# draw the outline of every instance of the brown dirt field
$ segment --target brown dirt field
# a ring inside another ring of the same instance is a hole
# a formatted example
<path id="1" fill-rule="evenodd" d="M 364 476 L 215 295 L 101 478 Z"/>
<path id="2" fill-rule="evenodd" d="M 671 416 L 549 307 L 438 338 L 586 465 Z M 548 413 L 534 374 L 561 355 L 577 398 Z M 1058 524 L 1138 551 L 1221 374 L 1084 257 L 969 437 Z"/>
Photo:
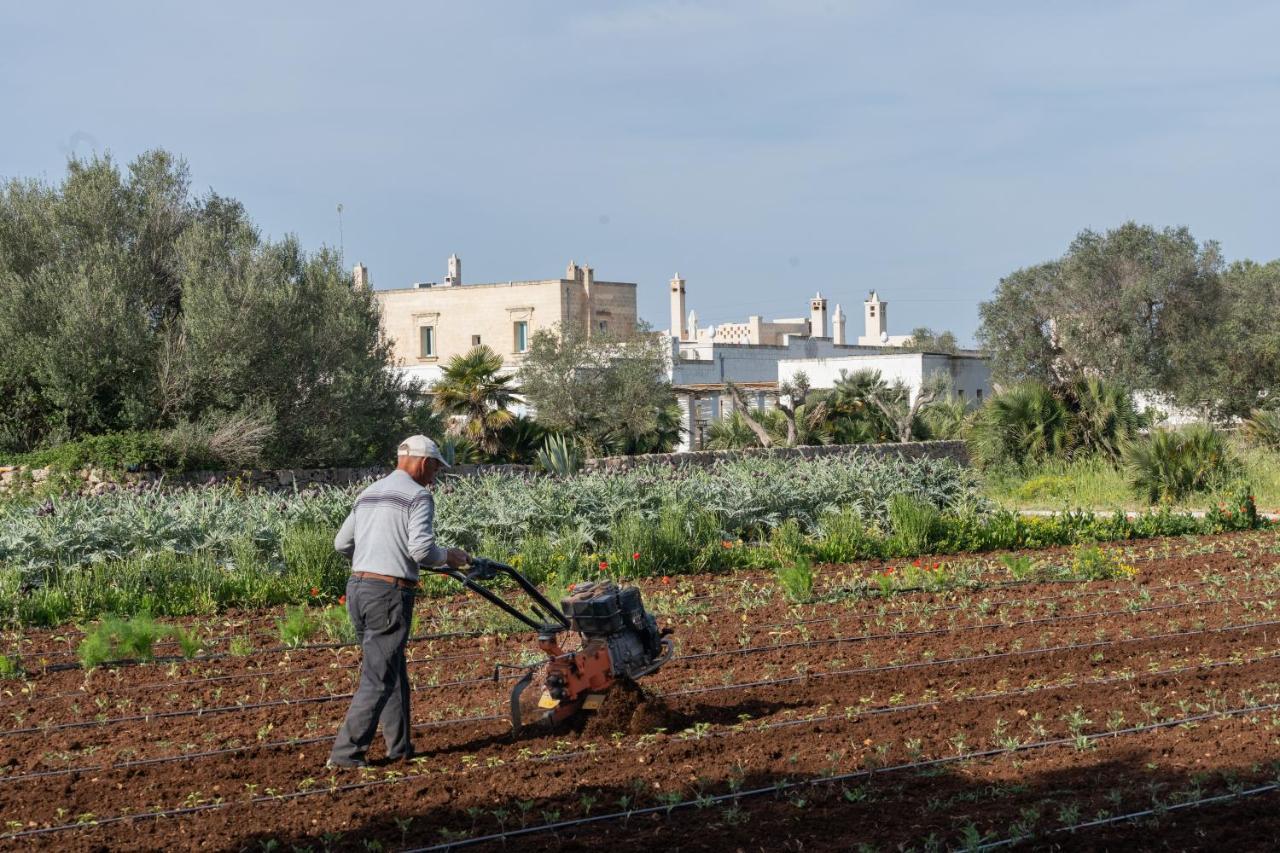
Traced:
<path id="1" fill-rule="evenodd" d="M 580 731 L 510 733 L 501 715 L 510 683 L 484 680 L 495 661 L 515 662 L 531 647 L 528 634 L 415 643 L 415 762 L 329 772 L 322 765 L 357 669 L 352 649 L 311 649 L 93 671 L 54 671 L 0 685 L 0 849 L 229 850 L 415 849 L 518 831 L 539 830 L 455 849 L 504 851 L 516 845 L 579 851 L 950 849 L 1006 840 L 1034 849 L 1208 849 L 1275 849 L 1278 793 L 1235 794 L 1277 781 L 1280 764 L 1280 671 L 1277 536 L 1253 533 L 1127 544 L 1137 578 L 1081 584 L 1044 583 L 789 606 L 763 574 L 683 578 L 677 590 L 646 584 L 646 602 L 677 632 L 678 657 L 628 695 L 618 691 Z M 828 590 L 879 567 L 866 564 L 822 569 Z M 23 650 L 52 652 L 59 641 L 37 634 Z M 254 622 L 251 613 L 235 620 L 236 633 Z M 1180 807 L 1210 797 L 1224 797 L 1202 807 Z"/>

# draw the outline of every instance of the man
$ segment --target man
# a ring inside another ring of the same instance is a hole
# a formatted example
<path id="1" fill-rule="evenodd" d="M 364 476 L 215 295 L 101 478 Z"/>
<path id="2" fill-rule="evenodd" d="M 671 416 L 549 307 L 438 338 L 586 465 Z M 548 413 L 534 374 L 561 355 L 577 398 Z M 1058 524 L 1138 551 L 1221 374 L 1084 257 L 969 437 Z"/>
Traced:
<path id="1" fill-rule="evenodd" d="M 363 652 L 359 684 L 327 761 L 330 767 L 367 767 L 366 753 L 380 722 L 390 760 L 407 760 L 413 756 L 409 712 L 410 702 L 405 649 L 410 630 L 419 566 L 460 568 L 472 560 L 462 549 L 441 547 L 434 538 L 434 500 L 429 488 L 440 469 L 449 467 L 434 441 L 422 435 L 413 435 L 399 445 L 397 469 L 362 491 L 335 538 L 335 550 L 352 559 L 353 569 L 346 588 L 347 607 Z"/>

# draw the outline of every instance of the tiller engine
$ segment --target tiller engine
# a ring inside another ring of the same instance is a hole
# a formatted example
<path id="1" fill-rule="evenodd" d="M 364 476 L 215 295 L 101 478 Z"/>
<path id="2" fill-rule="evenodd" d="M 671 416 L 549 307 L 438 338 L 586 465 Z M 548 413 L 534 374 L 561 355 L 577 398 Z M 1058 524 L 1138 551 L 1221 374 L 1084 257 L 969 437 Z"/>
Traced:
<path id="1" fill-rule="evenodd" d="M 598 709 L 608 691 L 623 679 L 635 681 L 656 671 L 674 656 L 674 643 L 668 636 L 672 629 L 659 629 L 654 617 L 645 611 L 638 588 L 609 581 L 575 583 L 556 608 L 526 577 L 509 565 L 477 557 L 465 571 L 457 569 L 439 570 L 538 632 L 538 647 L 548 657 L 528 669 L 512 690 L 510 704 L 513 732 L 530 723 L 557 724 L 584 712 Z M 533 616 L 523 612 L 477 581 L 492 580 L 500 574 L 508 576 L 531 598 Z M 525 709 L 521 696 L 536 679 L 540 681 L 541 694 L 535 708 Z M 562 645 L 562 635 L 575 632 L 581 638 L 580 646 L 566 652 Z M 505 664 L 495 666 L 496 681 Z"/>

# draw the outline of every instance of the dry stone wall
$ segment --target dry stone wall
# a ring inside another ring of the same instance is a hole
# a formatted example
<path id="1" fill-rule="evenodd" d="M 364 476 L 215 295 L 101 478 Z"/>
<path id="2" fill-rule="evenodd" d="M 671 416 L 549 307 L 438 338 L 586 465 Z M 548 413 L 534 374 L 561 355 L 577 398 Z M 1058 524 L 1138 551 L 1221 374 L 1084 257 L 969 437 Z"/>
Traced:
<path id="1" fill-rule="evenodd" d="M 86 469 L 75 472 L 55 472 L 47 468 L 25 468 L 18 466 L 0 466 L 0 494 L 56 485 L 60 491 L 98 494 L 123 489 L 178 488 L 234 483 L 246 489 L 275 491 L 330 486 L 345 486 L 385 475 L 390 467 L 326 468 L 206 472 L 190 472 L 176 475 L 157 472 L 108 473 L 97 469 Z M 649 465 L 708 468 L 719 462 L 751 458 L 816 458 L 848 454 L 878 457 L 898 456 L 908 458 L 928 457 L 949 459 L 965 466 L 969 461 L 965 443 L 959 440 L 868 445 L 841 445 L 723 451 L 706 451 L 597 458 L 585 460 L 584 470 L 588 472 L 622 472 Z M 523 465 L 457 465 L 449 472 L 459 477 L 493 472 L 519 476 L 537 475 L 535 468 Z"/>

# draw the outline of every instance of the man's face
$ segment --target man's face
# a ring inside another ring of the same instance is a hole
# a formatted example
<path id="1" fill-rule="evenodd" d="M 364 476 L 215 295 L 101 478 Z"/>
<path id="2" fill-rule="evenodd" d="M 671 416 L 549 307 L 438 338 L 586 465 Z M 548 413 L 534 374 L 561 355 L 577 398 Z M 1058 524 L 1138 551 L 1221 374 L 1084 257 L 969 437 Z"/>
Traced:
<path id="1" fill-rule="evenodd" d="M 437 460 L 433 458 L 423 458 L 423 485 L 434 484 L 437 473 L 440 469 L 441 463 Z"/>

